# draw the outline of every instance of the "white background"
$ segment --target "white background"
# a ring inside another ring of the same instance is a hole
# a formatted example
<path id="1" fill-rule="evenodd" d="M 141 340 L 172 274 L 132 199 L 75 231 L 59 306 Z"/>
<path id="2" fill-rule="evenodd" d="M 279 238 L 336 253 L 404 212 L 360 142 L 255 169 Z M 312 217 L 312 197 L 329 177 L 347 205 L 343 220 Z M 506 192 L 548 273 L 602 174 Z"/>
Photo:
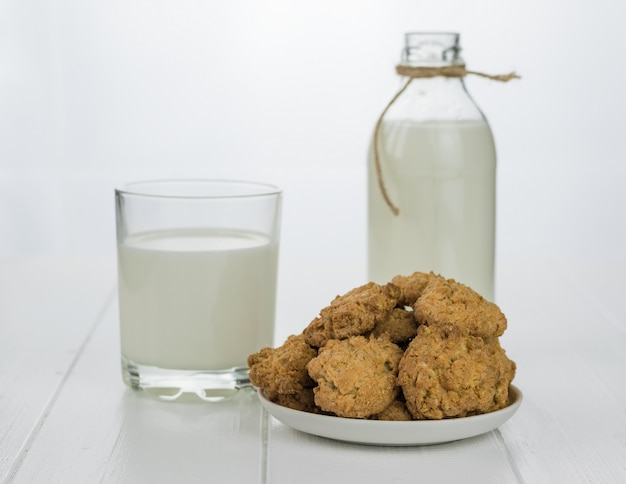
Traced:
<path id="1" fill-rule="evenodd" d="M 166 177 L 242 178 L 273 182 L 284 188 L 284 201 L 280 284 L 301 287 L 298 300 L 284 301 L 279 286 L 279 337 L 302 328 L 330 298 L 363 282 L 365 275 L 365 159 L 369 137 L 377 116 L 400 84 L 394 71 L 406 31 L 459 31 L 467 68 L 493 73 L 519 72 L 523 79 L 505 84 L 469 77 L 465 83 L 492 126 L 499 154 L 497 258 L 620 259 L 626 258 L 626 149 L 623 142 L 626 65 L 623 28 L 626 3 L 615 0 L 548 1 L 460 0 L 320 0 L 316 1 L 260 0 L 113 0 L 0 0 L 0 255 L 114 255 L 113 187 L 122 181 Z M 362 272 L 346 274 L 341 267 L 362 267 Z"/>

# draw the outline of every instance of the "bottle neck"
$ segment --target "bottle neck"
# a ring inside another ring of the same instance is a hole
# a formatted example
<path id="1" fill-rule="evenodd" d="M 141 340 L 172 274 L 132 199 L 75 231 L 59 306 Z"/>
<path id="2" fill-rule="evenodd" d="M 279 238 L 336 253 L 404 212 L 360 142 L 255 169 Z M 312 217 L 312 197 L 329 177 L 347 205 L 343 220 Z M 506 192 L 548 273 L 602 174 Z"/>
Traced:
<path id="1" fill-rule="evenodd" d="M 453 66 L 463 65 L 464 63 L 460 56 L 461 49 L 459 42 L 459 34 L 455 33 L 409 33 L 405 35 L 405 45 L 402 51 L 402 59 L 401 64 L 412 67 L 434 67 Z"/>
<path id="2" fill-rule="evenodd" d="M 460 56 L 459 34 L 454 33 L 407 33 L 405 37 L 405 42 L 400 67 L 417 68 L 413 70 L 409 69 L 407 75 L 412 77 L 405 77 L 401 68 L 398 72 L 402 75 L 400 89 L 403 93 L 389 106 L 384 120 L 485 120 L 482 114 L 467 92 L 463 79 L 464 71 L 459 73 L 457 68 L 465 64 Z M 448 68 L 458 72 L 442 72 L 441 68 Z M 442 74 L 457 75 L 457 77 L 450 77 Z"/>

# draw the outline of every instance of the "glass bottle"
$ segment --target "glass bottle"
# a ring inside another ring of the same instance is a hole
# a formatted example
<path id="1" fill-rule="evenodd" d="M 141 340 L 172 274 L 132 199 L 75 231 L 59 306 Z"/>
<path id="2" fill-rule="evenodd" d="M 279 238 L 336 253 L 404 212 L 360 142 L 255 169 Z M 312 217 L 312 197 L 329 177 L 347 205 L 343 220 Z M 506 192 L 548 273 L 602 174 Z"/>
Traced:
<path id="1" fill-rule="evenodd" d="M 438 76 L 412 79 L 407 88 L 389 107 L 381 121 L 378 132 L 379 173 L 377 172 L 372 143 L 369 154 L 368 167 L 368 278 L 382 284 L 396 275 L 409 275 L 416 271 L 436 273 L 468 285 L 489 300 L 494 298 L 496 155 L 492 133 L 485 117 L 471 98 L 464 85 L 463 77 Z M 464 65 L 460 56 L 459 33 L 407 33 L 402 56 L 402 66 L 433 68 Z M 390 201 L 399 210 L 396 215 L 383 196 L 384 190 Z"/>

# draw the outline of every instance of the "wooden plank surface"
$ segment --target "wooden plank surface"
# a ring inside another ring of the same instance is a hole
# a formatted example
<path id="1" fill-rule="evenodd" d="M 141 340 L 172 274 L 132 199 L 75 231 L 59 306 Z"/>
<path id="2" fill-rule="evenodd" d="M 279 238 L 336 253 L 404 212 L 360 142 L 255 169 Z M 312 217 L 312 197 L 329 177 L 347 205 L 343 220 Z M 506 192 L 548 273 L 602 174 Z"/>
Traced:
<path id="1" fill-rule="evenodd" d="M 525 403 L 510 424 L 511 431 L 505 441 L 516 461 L 524 482 L 588 482 L 617 483 L 626 480 L 626 396 L 623 383 L 626 360 L 626 337 L 608 320 L 621 302 L 587 282 L 609 273 L 606 267 L 589 266 L 588 272 L 580 272 L 570 265 L 523 261 L 503 266 L 499 279 L 498 302 L 509 317 L 509 328 L 503 339 L 503 345 L 518 364 L 517 383 L 525 393 Z M 611 272 L 626 269 L 623 264 L 614 266 Z"/>
<path id="2" fill-rule="evenodd" d="M 135 392 L 123 386 L 119 368 L 117 302 L 112 293 L 115 268 L 101 262 L 88 265 L 59 260 L 5 260 L 0 263 L 0 451 L 0 483 L 73 482 L 222 482 L 269 483 L 358 482 L 363 483 L 394 482 L 577 483 L 618 483 L 626 481 L 626 386 L 622 384 L 626 360 L 625 308 L 622 279 L 626 263 L 572 265 L 549 262 L 510 261 L 499 265 L 497 300 L 510 322 L 501 344 L 519 367 L 515 382 L 524 391 L 524 402 L 516 415 L 497 430 L 478 437 L 442 445 L 403 448 L 367 446 L 338 442 L 294 431 L 264 413 L 253 393 L 243 393 L 234 399 L 217 404 L 189 402 L 165 403 Z"/>
<path id="3" fill-rule="evenodd" d="M 0 481 L 9 477 L 25 456 L 61 391 L 69 373 L 76 364 L 95 326 L 97 318 L 113 295 L 114 273 L 109 259 L 1 258 L 0 264 Z"/>
<path id="4" fill-rule="evenodd" d="M 508 432 L 508 423 L 499 430 L 470 439 L 439 445 L 411 447 L 380 447 L 338 442 L 297 432 L 271 418 L 270 437 L 268 455 L 268 483 L 285 483 L 350 482 L 354 481 L 372 483 L 392 482 L 397 483 L 431 482 L 444 483 L 470 482 L 493 483 L 519 483 L 517 472 L 511 461 L 507 448 L 502 445 L 502 433 Z"/>
<path id="5" fill-rule="evenodd" d="M 114 300 L 107 308 L 92 337 L 64 385 L 62 391 L 51 408 L 15 475 L 14 483 L 119 482 L 129 483 L 204 482 L 257 482 L 263 472 L 263 436 L 264 416 L 254 393 L 246 392 L 226 402 L 207 404 L 192 400 L 180 403 L 164 402 L 131 390 L 121 382 L 117 304 Z"/>
<path id="6" fill-rule="evenodd" d="M 613 317 L 615 304 L 609 299 L 615 295 L 600 286 L 593 290 L 581 285 L 581 278 L 594 277 L 593 268 L 586 274 L 570 274 L 562 264 L 520 262 L 502 263 L 499 273 L 498 302 L 508 317 L 509 327 L 501 342 L 507 353 L 518 365 L 516 384 L 523 390 L 525 400 L 518 413 L 498 430 L 475 438 L 443 445 L 409 448 L 367 447 L 330 441 L 293 431 L 271 418 L 268 458 L 268 483 L 351 481 L 356 475 L 361 482 L 415 482 L 421 475 L 438 482 L 549 483 L 595 482 L 616 483 L 626 480 L 626 430 L 623 376 L 625 366 L 626 340 L 608 319 Z M 315 463 L 314 468 L 305 466 L 306 461 Z"/>

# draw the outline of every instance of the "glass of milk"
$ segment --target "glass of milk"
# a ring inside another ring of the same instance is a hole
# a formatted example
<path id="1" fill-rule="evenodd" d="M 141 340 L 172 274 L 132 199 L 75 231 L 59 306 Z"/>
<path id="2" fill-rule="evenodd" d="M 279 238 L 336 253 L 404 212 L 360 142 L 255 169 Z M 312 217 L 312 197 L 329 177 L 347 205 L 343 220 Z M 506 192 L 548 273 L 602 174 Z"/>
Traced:
<path id="1" fill-rule="evenodd" d="M 281 204 L 281 190 L 272 185 L 239 181 L 205 180 L 165 180 L 127 183 L 115 190 L 116 208 L 121 355 L 123 379 L 132 388 L 145 390 L 166 400 L 173 400 L 190 392 L 207 401 L 226 399 L 249 384 L 246 363 L 248 355 L 273 344 Z"/>

